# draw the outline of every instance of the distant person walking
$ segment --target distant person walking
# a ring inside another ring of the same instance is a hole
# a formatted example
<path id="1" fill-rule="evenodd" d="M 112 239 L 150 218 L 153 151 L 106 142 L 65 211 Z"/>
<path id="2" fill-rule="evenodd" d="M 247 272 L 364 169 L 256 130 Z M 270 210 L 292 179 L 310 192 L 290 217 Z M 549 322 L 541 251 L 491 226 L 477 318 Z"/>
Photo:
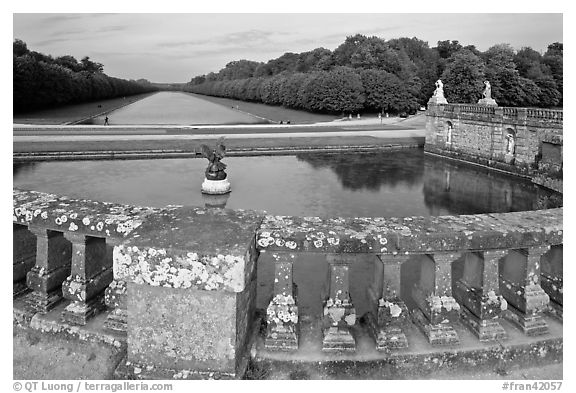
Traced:
<path id="1" fill-rule="evenodd" d="M 106 116 L 104 120 L 104 125 L 109 125 L 109 120 L 107 116 Z"/>

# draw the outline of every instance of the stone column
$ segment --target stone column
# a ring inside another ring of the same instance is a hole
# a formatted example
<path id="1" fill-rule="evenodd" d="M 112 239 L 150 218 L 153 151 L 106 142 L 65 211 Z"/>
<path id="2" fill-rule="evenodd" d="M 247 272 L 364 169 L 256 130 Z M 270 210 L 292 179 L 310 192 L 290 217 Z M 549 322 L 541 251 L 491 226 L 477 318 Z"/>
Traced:
<path id="1" fill-rule="evenodd" d="M 383 254 L 375 258 L 375 280 L 373 286 L 368 288 L 368 298 L 373 306 L 373 313 L 376 317 L 369 316 L 369 324 L 370 330 L 376 342 L 377 350 L 405 348 L 409 345 L 403 328 L 408 322 L 407 318 L 408 310 L 404 302 L 400 297 L 401 271 L 401 265 L 410 257 L 407 255 L 401 255 Z"/>
<path id="2" fill-rule="evenodd" d="M 62 285 L 63 296 L 71 301 L 62 314 L 64 320 L 74 324 L 85 325 L 90 318 L 105 308 L 104 301 L 104 291 L 113 279 L 112 260 L 106 258 L 106 242 L 105 238 L 92 237 L 77 233 L 67 232 L 63 235 L 72 243 L 72 257 L 71 274 Z"/>
<path id="3" fill-rule="evenodd" d="M 549 304 L 550 308 L 549 309 L 554 315 L 561 319 L 563 318 L 563 245 L 558 245 L 556 246 L 552 246 L 550 252 L 546 253 L 542 259 L 541 264 L 541 285 L 544 290 L 549 296 L 551 300 Z"/>
<path id="4" fill-rule="evenodd" d="M 127 331 L 127 278 L 124 274 L 124 271 L 117 264 L 113 262 L 113 279 L 106 289 L 104 295 L 105 304 L 111 310 L 109 313 L 105 322 L 105 328 L 117 331 Z M 107 241 L 116 251 L 117 242 L 113 239 L 107 239 Z"/>
<path id="5" fill-rule="evenodd" d="M 265 344 L 266 349 L 283 350 L 298 350 L 298 308 L 296 304 L 296 292 L 292 277 L 293 265 L 295 254 L 291 253 L 273 253 L 273 257 L 275 261 L 274 286 L 273 297 L 267 308 L 267 315 L 266 317 L 267 325 Z"/>
<path id="6" fill-rule="evenodd" d="M 507 250 L 488 250 L 481 253 L 468 253 L 464 262 L 464 270 L 463 277 L 457 281 L 454 290 L 454 297 L 463 306 L 461 315 L 462 319 L 482 342 L 506 339 L 508 335 L 498 321 L 501 314 L 507 307 L 507 301 L 499 294 L 498 273 L 499 260 L 507 254 Z"/>
<path id="7" fill-rule="evenodd" d="M 460 342 L 458 336 L 452 325 L 459 317 L 460 306 L 452 296 L 452 284 L 451 263 L 460 257 L 460 253 L 436 253 L 432 255 L 425 255 L 433 264 L 422 262 L 421 282 L 414 287 L 412 293 L 413 298 L 419 308 L 413 313 L 415 321 L 424 333 L 432 345 L 439 345 L 456 344 Z M 425 282 L 430 280 L 433 276 L 433 282 L 431 286 Z"/>
<path id="8" fill-rule="evenodd" d="M 25 293 L 29 290 L 26 284 L 26 275 L 35 264 L 36 258 L 36 238 L 33 233 L 31 233 L 25 225 L 13 224 L 13 298 Z"/>
<path id="9" fill-rule="evenodd" d="M 63 282 L 70 273 L 71 265 L 71 244 L 64 238 L 63 233 L 49 230 L 40 227 L 30 226 L 29 230 L 36 235 L 36 259 L 35 266 L 27 273 L 27 286 L 34 291 L 26 296 L 26 302 L 36 311 L 46 313 L 56 305 L 62 298 L 62 294 L 61 287 Z"/>
<path id="10" fill-rule="evenodd" d="M 324 308 L 323 351 L 355 351 L 355 341 L 349 329 L 356 323 L 356 313 L 349 294 L 349 265 L 344 255 L 340 254 L 329 254 L 327 257 L 328 264 L 329 288 L 329 297 L 324 303 Z"/>
<path id="11" fill-rule="evenodd" d="M 501 275 L 500 290 L 510 306 L 507 316 L 528 335 L 538 335 L 548 333 L 548 327 L 541 314 L 548 308 L 549 301 L 549 297 L 540 286 L 540 258 L 549 250 L 549 246 L 541 246 L 539 247 L 531 247 L 527 249 L 516 250 L 510 253 L 516 259 L 506 260 Z"/>

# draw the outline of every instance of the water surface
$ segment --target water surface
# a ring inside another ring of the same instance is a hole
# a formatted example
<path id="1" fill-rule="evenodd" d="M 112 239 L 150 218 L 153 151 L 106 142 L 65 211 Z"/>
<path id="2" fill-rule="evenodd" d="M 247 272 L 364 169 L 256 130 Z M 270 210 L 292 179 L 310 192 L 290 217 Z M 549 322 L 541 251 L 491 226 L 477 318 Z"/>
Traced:
<path id="1" fill-rule="evenodd" d="M 227 173 L 233 189 L 228 196 L 215 200 L 205 196 L 200 192 L 207 160 L 198 158 L 180 159 L 42 162 L 26 164 L 14 164 L 14 186 L 75 197 L 145 206 L 162 207 L 171 204 L 203 207 L 206 203 L 224 203 L 227 208 L 264 210 L 272 214 L 287 215 L 359 217 L 370 216 L 431 216 L 451 214 L 470 214 L 530 210 L 559 204 L 560 196 L 526 181 L 475 167 L 426 156 L 420 148 L 400 151 L 363 154 L 304 154 L 292 156 L 227 157 L 223 160 L 228 166 Z"/>

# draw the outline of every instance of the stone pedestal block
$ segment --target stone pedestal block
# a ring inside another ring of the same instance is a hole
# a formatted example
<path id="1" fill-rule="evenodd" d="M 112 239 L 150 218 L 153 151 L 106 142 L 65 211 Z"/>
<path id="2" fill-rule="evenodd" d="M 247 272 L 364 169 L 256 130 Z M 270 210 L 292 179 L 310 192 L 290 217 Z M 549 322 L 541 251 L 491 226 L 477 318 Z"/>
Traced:
<path id="1" fill-rule="evenodd" d="M 143 369 L 147 366 L 152 366 L 156 369 L 180 371 L 191 370 L 196 373 L 215 372 L 238 378 L 239 366 L 243 361 L 247 346 L 249 325 L 253 320 L 256 281 L 254 279 L 243 292 L 212 291 L 158 287 L 142 284 L 128 283 L 128 330 L 127 335 L 128 345 L 127 360 Z"/>
<path id="2" fill-rule="evenodd" d="M 213 195 L 228 194 L 231 190 L 231 186 L 229 181 L 227 178 L 222 180 L 213 180 L 205 179 L 202 184 L 202 193 Z"/>

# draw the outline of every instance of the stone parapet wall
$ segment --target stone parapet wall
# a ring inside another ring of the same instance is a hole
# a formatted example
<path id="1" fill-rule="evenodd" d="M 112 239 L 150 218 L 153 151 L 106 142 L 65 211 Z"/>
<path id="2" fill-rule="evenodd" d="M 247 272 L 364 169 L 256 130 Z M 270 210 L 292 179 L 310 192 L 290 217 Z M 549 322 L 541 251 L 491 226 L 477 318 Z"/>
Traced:
<path id="1" fill-rule="evenodd" d="M 323 309 L 322 352 L 335 353 L 355 351 L 356 345 L 352 330 L 368 308 L 350 296 L 351 267 L 359 263 L 375 263 L 374 283 L 365 283 L 372 312 L 365 317 L 379 350 L 387 351 L 407 347 L 407 300 L 417 305 L 409 314 L 432 345 L 458 344 L 459 338 L 452 326 L 461 311 L 480 340 L 502 339 L 506 334 L 495 319 L 509 303 L 515 323 L 528 335 L 541 334 L 548 328 L 540 316 L 551 299 L 539 285 L 540 257 L 550 265 L 545 289 L 554 288 L 554 300 L 562 299 L 561 252 L 554 251 L 563 245 L 563 208 L 519 212 L 453 216 L 385 218 L 334 218 L 275 216 L 252 211 L 174 206 L 150 208 L 70 198 L 51 194 L 13 189 L 13 224 L 19 252 L 14 253 L 15 323 L 35 329 L 36 321 L 49 320 L 68 332 L 82 332 L 98 314 L 106 315 L 106 323 L 100 325 L 127 351 L 117 375 L 126 378 L 209 378 L 215 375 L 236 378 L 243 376 L 256 332 L 257 260 L 262 251 L 274 258 L 274 292 L 267 310 L 266 348 L 284 351 L 298 351 L 300 328 L 298 294 L 292 278 L 292 268 L 296 259 L 311 263 L 310 253 L 324 257 L 329 273 L 326 296 L 318 300 Z M 401 296 L 401 265 L 419 266 L 421 277 L 408 299 Z M 22 295 L 23 268 L 26 272 L 27 293 Z M 35 236 L 36 253 L 24 252 L 23 246 L 32 247 Z M 507 273 L 510 267 L 520 266 L 519 275 Z M 479 274 L 485 278 L 480 289 L 475 283 Z M 52 314 L 59 311 L 64 322 Z"/>
<path id="2" fill-rule="evenodd" d="M 556 191 L 561 191 L 562 166 L 563 130 L 563 111 L 532 108 L 512 108 L 477 105 L 451 104 L 430 104 L 427 113 L 425 151 L 473 162 L 529 177 L 540 179 L 539 184 L 551 185 Z M 555 179 L 555 181 L 542 181 L 543 177 Z M 509 145 L 510 135 L 513 135 L 513 146 Z M 551 153 L 552 149 L 559 152 Z"/>

